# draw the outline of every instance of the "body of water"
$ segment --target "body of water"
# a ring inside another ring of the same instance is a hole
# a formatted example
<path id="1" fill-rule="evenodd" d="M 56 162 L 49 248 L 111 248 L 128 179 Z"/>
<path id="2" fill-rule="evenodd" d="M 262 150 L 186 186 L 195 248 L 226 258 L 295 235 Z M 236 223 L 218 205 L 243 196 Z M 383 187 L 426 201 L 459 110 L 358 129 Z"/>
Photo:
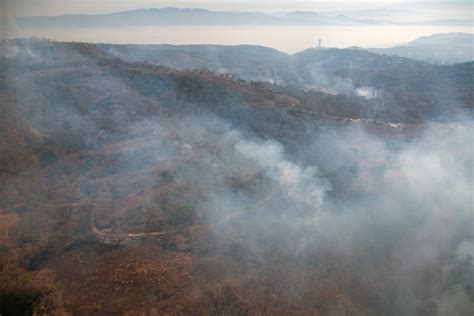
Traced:
<path id="1" fill-rule="evenodd" d="M 391 26 L 289 26 L 176 26 L 120 27 L 80 28 L 64 28 L 60 29 L 50 28 L 26 29 L 18 29 L 3 33 L 3 37 L 41 37 L 64 41 L 147 44 L 215 44 L 230 45 L 247 44 L 267 46 L 289 53 L 294 53 L 317 45 L 319 37 L 324 47 L 336 47 L 343 48 L 351 46 L 372 47 L 387 47 L 405 43 L 422 36 L 427 36 L 437 33 L 460 32 L 472 33 L 472 28 L 466 27 L 416 26 Z"/>

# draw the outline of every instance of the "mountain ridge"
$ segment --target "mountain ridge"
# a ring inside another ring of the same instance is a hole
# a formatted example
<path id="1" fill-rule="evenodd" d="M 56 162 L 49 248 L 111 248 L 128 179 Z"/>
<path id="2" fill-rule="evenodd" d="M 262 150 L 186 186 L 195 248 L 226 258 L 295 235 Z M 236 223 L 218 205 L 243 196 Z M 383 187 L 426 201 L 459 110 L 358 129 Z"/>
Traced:
<path id="1" fill-rule="evenodd" d="M 197 8 L 179 8 L 168 7 L 164 8 L 153 8 L 116 12 L 101 14 L 67 14 L 56 16 L 25 16 L 16 18 L 17 24 L 24 27 L 29 26 L 53 27 L 54 26 L 91 26 L 144 25 L 198 25 L 283 25 L 360 25 L 381 24 L 386 22 L 376 20 L 352 18 L 341 15 L 336 16 L 324 15 L 316 12 L 306 11 L 299 11 L 289 12 L 280 16 L 276 16 L 260 12 L 248 11 L 235 12 L 225 11 L 215 11 Z M 124 19 L 126 17 L 128 22 L 116 18 Z M 143 20 L 136 20 L 139 18 Z"/>

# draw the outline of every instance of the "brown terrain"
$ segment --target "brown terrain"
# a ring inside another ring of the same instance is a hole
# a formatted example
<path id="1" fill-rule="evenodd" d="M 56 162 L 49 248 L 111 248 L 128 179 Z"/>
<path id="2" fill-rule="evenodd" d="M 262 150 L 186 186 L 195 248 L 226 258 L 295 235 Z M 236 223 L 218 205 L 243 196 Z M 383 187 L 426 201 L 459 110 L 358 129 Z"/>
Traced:
<path id="1" fill-rule="evenodd" d="M 325 103 L 318 107 L 319 94 L 289 95 L 281 89 L 264 84 L 246 82 L 204 71 L 178 71 L 162 66 L 121 61 L 88 44 L 34 41 L 15 43 L 31 50 L 35 57 L 19 55 L 2 60 L 0 88 L 0 287 L 0 314 L 5 315 L 49 314 L 57 315 L 374 315 L 403 313 L 395 299 L 400 297 L 391 278 L 405 262 L 382 246 L 364 245 L 352 253 L 340 252 L 334 245 L 345 242 L 345 236 L 338 234 L 319 235 L 314 239 L 305 237 L 304 229 L 288 229 L 276 220 L 269 220 L 270 209 L 283 217 L 292 198 L 283 198 L 279 187 L 269 186 L 267 176 L 255 167 L 244 169 L 225 161 L 234 161 L 217 125 L 203 132 L 198 127 L 187 132 L 184 127 L 193 125 L 185 117 L 207 115 L 227 120 L 243 133 L 276 140 L 290 148 L 297 148 L 313 137 L 307 134 L 308 125 L 320 129 L 355 128 L 375 137 L 398 144 L 418 136 L 424 128 L 419 122 L 366 118 L 348 112 L 328 113 Z M 448 254 L 443 252 L 437 259 L 416 268 L 418 284 L 414 287 L 415 295 L 421 302 L 414 314 L 429 315 L 437 308 L 423 297 L 439 285 L 448 286 L 439 270 Z M 362 174 L 359 182 L 340 182 L 341 190 L 350 186 L 357 195 L 375 191 L 370 174 Z M 245 202 L 228 207 L 224 201 L 211 210 L 207 207 L 215 197 L 226 197 L 229 192 L 240 192 Z M 365 170 L 377 170 L 390 164 L 382 151 L 366 162 Z M 411 237 L 400 236 L 393 247 L 404 247 Z M 458 239 L 465 238 L 465 229 L 460 227 Z M 215 195 L 209 196 L 206 186 L 212 187 Z M 337 103 L 337 96 L 327 95 L 329 99 Z M 340 185 L 334 180 L 334 192 Z"/>

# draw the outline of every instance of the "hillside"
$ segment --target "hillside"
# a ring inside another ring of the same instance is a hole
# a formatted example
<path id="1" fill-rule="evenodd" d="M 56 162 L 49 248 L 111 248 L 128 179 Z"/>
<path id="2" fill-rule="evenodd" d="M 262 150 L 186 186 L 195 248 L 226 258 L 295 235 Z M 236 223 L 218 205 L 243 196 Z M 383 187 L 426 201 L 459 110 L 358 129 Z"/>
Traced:
<path id="1" fill-rule="evenodd" d="M 385 108 L 379 109 L 373 99 L 352 95 L 339 95 L 259 82 L 248 82 L 202 70 L 185 71 L 139 61 L 131 62 L 110 54 L 110 49 L 132 49 L 81 43 L 67 43 L 30 39 L 1 42 L 0 76 L 0 218 L 0 313 L 5 314 L 146 314 L 238 315 L 242 314 L 365 315 L 468 315 L 472 306 L 472 265 L 468 264 L 472 235 L 469 209 L 472 159 L 470 144 L 473 128 L 467 116 L 460 122 L 456 105 L 446 104 L 452 115 L 436 122 L 437 106 L 413 108 L 408 99 L 393 113 Z M 365 52 L 320 50 L 295 55 L 295 70 L 309 85 L 320 81 L 310 75 L 316 66 L 332 77 L 352 78 L 355 86 L 381 83 L 380 89 L 402 82 L 412 72 L 435 76 L 431 81 L 421 76 L 412 91 L 433 89 L 430 85 L 446 78 L 455 91 L 464 91 L 473 74 L 471 64 L 443 68 L 399 59 L 401 64 L 390 65 L 384 57 Z M 260 48 L 242 47 L 253 65 L 266 61 L 258 55 L 273 54 L 275 60 L 286 59 L 284 54 Z M 205 64 L 216 59 L 206 59 L 193 47 L 184 47 L 182 54 Z M 178 54 L 175 47 L 151 47 L 161 50 L 164 58 Z M 244 68 L 243 59 L 226 60 L 222 55 L 218 61 Z M 231 56 L 225 47 L 204 48 Z M 389 77 L 400 68 L 400 78 L 383 78 L 385 68 Z M 444 102 L 442 94 L 432 93 L 435 104 Z"/>
<path id="2" fill-rule="evenodd" d="M 291 56 L 269 49 L 251 46 L 178 46 L 156 45 L 98 45 L 104 51 L 129 61 L 145 61 L 156 64 L 161 64 L 180 69 L 205 69 L 215 72 L 231 75 L 249 81 L 261 81 L 308 91 L 319 91 L 328 93 L 364 97 L 372 103 L 372 108 L 376 108 L 371 117 L 401 121 L 414 121 L 437 117 L 441 119 L 446 115 L 450 116 L 454 113 L 472 112 L 470 86 L 472 62 L 457 66 L 438 66 L 394 56 L 386 56 L 353 49 L 310 49 Z"/>
<path id="3" fill-rule="evenodd" d="M 288 55 L 282 52 L 269 48 L 258 46 L 245 45 L 233 46 L 209 45 L 185 45 L 181 46 L 167 45 L 121 45 L 99 44 L 98 47 L 107 52 L 118 57 L 131 62 L 144 61 L 155 64 L 165 65 L 180 70 L 207 70 L 222 74 L 231 74 L 239 78 L 250 79 L 256 81 L 270 81 L 277 77 L 276 74 L 283 76 L 284 66 L 288 59 Z"/>
<path id="4" fill-rule="evenodd" d="M 474 35 L 467 33 L 447 33 L 445 34 L 433 34 L 435 35 L 420 38 L 404 45 L 383 49 L 377 48 L 369 49 L 369 51 L 382 54 L 399 56 L 417 60 L 439 64 L 453 64 L 473 61 Z"/>

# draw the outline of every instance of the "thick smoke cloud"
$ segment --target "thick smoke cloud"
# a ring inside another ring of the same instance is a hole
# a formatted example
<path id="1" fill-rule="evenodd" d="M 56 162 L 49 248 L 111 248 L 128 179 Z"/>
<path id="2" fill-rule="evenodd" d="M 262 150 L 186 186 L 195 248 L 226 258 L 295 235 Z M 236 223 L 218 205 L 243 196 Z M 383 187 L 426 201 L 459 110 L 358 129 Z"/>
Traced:
<path id="1" fill-rule="evenodd" d="M 329 252 L 341 260 L 348 260 L 352 268 L 358 271 L 372 271 L 381 277 L 375 282 L 383 282 L 384 292 L 379 294 L 389 301 L 379 308 L 388 314 L 416 315 L 427 309 L 436 315 L 465 314 L 471 307 L 472 257 L 472 162 L 471 136 L 474 131 L 472 123 L 432 124 L 413 140 L 407 141 L 384 140 L 353 128 L 316 133 L 313 143 L 300 148 L 300 153 L 288 155 L 283 144 L 273 140 L 263 140 L 238 131 L 225 122 L 214 117 L 192 117 L 179 122 L 176 149 L 193 157 L 192 162 L 184 164 L 179 176 L 206 196 L 199 208 L 207 213 L 209 222 L 214 223 L 216 238 L 226 240 L 235 238 L 251 245 L 252 256 L 270 264 L 276 256 L 307 258 Z M 432 278 L 426 284 L 421 280 L 426 277 Z M 438 272 L 427 276 L 431 268 Z"/>

